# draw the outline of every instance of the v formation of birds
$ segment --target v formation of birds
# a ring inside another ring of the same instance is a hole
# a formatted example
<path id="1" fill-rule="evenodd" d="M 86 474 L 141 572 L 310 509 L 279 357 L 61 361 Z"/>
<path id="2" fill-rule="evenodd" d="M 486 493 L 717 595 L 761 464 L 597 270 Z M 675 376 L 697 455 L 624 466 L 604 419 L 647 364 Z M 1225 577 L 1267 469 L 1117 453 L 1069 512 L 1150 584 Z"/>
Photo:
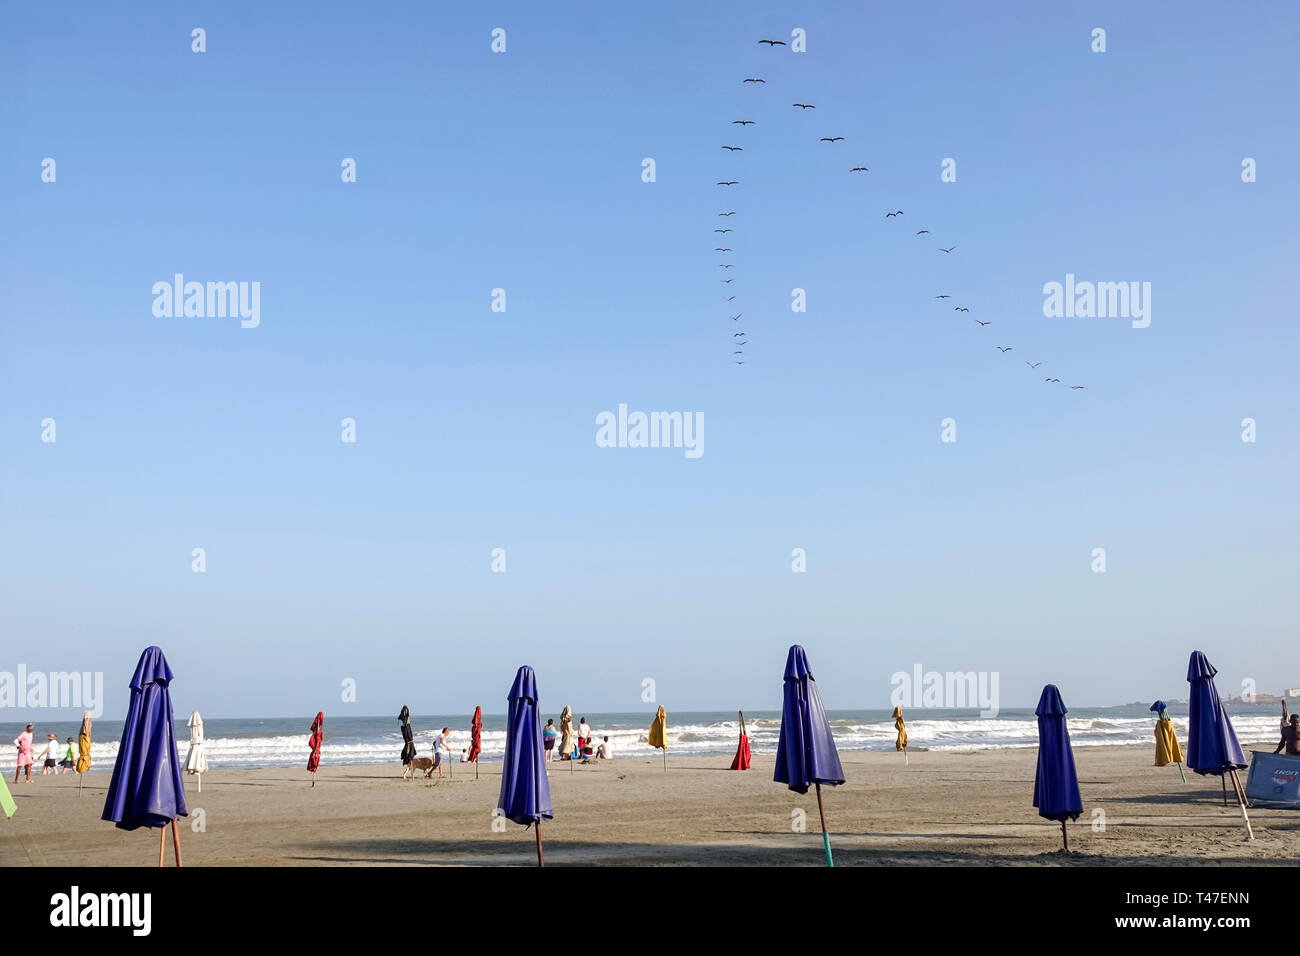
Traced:
<path id="1" fill-rule="evenodd" d="M 732 333 L 733 343 L 733 362 L 738 365 L 745 365 L 744 348 L 748 341 L 744 328 Z M 749 126 L 757 125 L 757 121 L 745 118 L 731 121 L 731 125 L 740 128 L 733 133 L 743 134 Z M 1049 376 L 1043 380 L 1047 383 L 1060 384 L 1072 390 L 1084 390 L 1087 386 L 1066 384 L 1056 377 Z M 733 142 L 720 146 L 729 156 L 744 151 L 744 146 Z M 731 304 L 736 298 L 732 278 L 722 279 L 729 293 L 724 302 Z M 784 41 L 764 39 L 757 41 L 772 51 L 787 45 Z M 802 114 L 817 108 L 815 103 L 796 102 L 791 105 Z M 818 141 L 835 147 L 846 138 L 834 135 L 821 137 Z M 743 85 L 766 85 L 766 79 L 751 75 L 742 81 Z M 729 188 L 742 185 L 739 180 L 723 179 L 717 181 L 716 186 Z M 885 219 L 899 219 L 905 216 L 905 210 L 898 209 L 885 212 Z M 866 165 L 849 166 L 849 173 L 865 173 L 870 171 Z M 718 215 L 730 223 L 737 210 L 720 211 Z M 930 230 L 923 228 L 914 233 L 914 238 L 922 239 L 931 236 Z M 730 227 L 713 229 L 725 239 L 735 230 Z M 937 247 L 939 253 L 950 255 L 958 248 L 954 245 L 947 247 Z M 995 345 L 998 352 L 1004 356 L 1013 350 L 1013 346 Z M 994 322 L 973 318 L 981 329 L 990 326 Z M 725 255 L 733 251 L 731 247 L 716 247 L 715 251 Z M 971 311 L 966 305 L 956 305 L 953 311 L 967 313 Z M 1044 363 L 1025 360 L 1030 369 L 1035 370 Z M 939 294 L 933 298 L 942 301 L 951 298 L 950 294 Z M 734 263 L 720 263 L 722 269 L 730 269 Z M 739 321 L 744 313 L 729 316 L 734 321 Z"/>

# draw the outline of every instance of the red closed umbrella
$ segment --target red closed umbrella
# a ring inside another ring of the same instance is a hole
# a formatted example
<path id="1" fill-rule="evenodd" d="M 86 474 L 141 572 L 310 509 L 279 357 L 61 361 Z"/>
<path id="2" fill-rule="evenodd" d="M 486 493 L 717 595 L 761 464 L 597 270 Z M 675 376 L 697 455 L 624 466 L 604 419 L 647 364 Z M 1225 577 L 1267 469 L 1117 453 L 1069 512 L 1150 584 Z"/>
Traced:
<path id="1" fill-rule="evenodd" d="M 471 730 L 471 744 L 468 756 L 469 762 L 475 763 L 476 779 L 478 778 L 478 768 L 477 764 L 481 751 L 482 716 L 481 711 L 481 706 L 477 706 L 472 719 Z"/>
<path id="2" fill-rule="evenodd" d="M 750 768 L 751 760 L 751 750 L 744 724 L 743 712 L 740 712 L 741 729 L 737 753 L 729 769 L 736 770 L 746 770 Z"/>
<path id="3" fill-rule="evenodd" d="M 311 749 L 307 766 L 308 771 L 313 775 L 312 785 L 314 788 L 315 774 L 319 765 L 321 754 L 321 748 L 323 740 L 323 731 L 324 717 L 323 712 L 318 712 L 311 726 L 311 736 L 308 742 Z"/>

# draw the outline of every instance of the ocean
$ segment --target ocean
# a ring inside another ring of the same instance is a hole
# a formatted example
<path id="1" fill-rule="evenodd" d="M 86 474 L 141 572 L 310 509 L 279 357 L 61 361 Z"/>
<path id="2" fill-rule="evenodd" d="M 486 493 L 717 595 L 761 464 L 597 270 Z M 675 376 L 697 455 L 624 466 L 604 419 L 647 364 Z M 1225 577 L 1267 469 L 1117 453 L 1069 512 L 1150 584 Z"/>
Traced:
<path id="1" fill-rule="evenodd" d="M 305 767 L 312 714 L 297 718 L 210 719 L 204 722 L 209 770 Z M 981 718 L 977 711 L 905 710 L 911 750 L 965 750 L 1036 747 L 1037 722 L 1031 709 L 1007 709 L 994 718 Z M 401 735 L 396 717 L 348 717 L 326 714 L 322 765 L 400 764 Z M 1153 716 L 1144 704 L 1070 711 L 1068 726 L 1074 747 L 1153 745 Z M 669 754 L 729 759 L 736 749 L 739 725 L 736 712 L 668 712 Z M 892 751 L 896 732 L 889 710 L 828 711 L 838 748 L 845 751 Z M 609 735 L 616 759 L 659 756 L 645 741 L 653 711 L 641 713 L 575 713 L 575 719 L 586 716 L 596 739 Z M 1279 704 L 1245 704 L 1235 701 L 1226 704 L 1241 744 L 1264 743 L 1272 747 L 1279 741 Z M 469 747 L 470 714 L 411 716 L 419 756 L 429 756 L 441 727 L 451 727 L 453 752 Z M 93 723 L 92 772 L 111 772 L 123 722 L 100 718 Z M 753 752 L 775 754 L 780 728 L 780 712 L 755 712 L 744 715 Z M 484 715 L 483 761 L 500 761 L 504 743 L 505 715 Z M 38 723 L 35 729 L 37 752 L 50 731 L 59 736 L 56 757 L 62 758 L 68 736 L 76 738 L 80 721 Z M 1188 725 L 1186 705 L 1172 704 L 1169 711 L 1184 747 Z M 178 715 L 176 722 L 179 758 L 183 761 L 188 748 L 188 715 Z M 0 739 L 14 739 L 25 724 L 0 722 Z"/>

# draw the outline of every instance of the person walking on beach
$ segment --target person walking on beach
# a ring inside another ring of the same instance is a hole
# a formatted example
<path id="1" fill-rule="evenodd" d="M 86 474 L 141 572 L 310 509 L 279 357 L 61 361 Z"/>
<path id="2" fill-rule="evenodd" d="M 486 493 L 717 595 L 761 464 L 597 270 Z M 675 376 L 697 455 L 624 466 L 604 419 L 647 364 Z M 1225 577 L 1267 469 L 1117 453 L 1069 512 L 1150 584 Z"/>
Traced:
<path id="1" fill-rule="evenodd" d="M 438 775 L 441 780 L 444 776 L 442 765 L 444 761 L 449 762 L 451 754 L 450 739 L 451 733 L 449 727 L 444 727 L 435 745 L 435 764 L 438 770 Z"/>
<path id="2" fill-rule="evenodd" d="M 30 782 L 31 778 L 33 731 L 33 724 L 26 724 L 26 730 L 15 739 L 14 743 L 18 750 L 17 757 L 17 767 L 13 783 L 18 783 L 20 773 L 26 768 L 26 774 L 24 782 Z"/>
<path id="3" fill-rule="evenodd" d="M 74 747 L 74 741 L 72 737 L 67 737 L 67 748 L 63 759 L 58 763 L 61 768 L 60 774 L 64 774 L 75 771 L 76 755 Z"/>
<path id="4" fill-rule="evenodd" d="M 546 725 L 543 729 L 543 739 L 545 755 L 546 762 L 554 761 L 553 752 L 558 734 L 558 732 L 554 725 L 554 719 L 548 719 Z"/>
<path id="5" fill-rule="evenodd" d="M 46 744 L 43 750 L 38 754 L 37 759 L 43 760 L 41 775 L 57 775 L 57 761 L 55 756 L 54 749 L 57 745 L 57 736 L 52 733 L 48 735 Z"/>

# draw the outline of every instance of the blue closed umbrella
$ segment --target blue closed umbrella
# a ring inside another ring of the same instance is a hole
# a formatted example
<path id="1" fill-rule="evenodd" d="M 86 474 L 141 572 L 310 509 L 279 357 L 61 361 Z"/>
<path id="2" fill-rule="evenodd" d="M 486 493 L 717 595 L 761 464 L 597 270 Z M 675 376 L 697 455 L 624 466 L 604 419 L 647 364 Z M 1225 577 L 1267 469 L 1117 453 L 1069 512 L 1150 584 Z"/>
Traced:
<path id="1" fill-rule="evenodd" d="M 180 866 L 179 838 L 175 826 L 175 818 L 188 815 L 174 733 L 169 687 L 173 674 L 160 647 L 150 646 L 142 654 L 130 683 L 131 697 L 102 817 L 124 830 L 152 827 L 164 828 L 171 823 L 177 862 Z M 163 860 L 160 838 L 160 866 Z"/>
<path id="2" fill-rule="evenodd" d="M 1045 686 L 1035 711 L 1038 719 L 1039 747 L 1033 799 L 1033 804 L 1043 818 L 1060 821 L 1065 849 L 1069 851 L 1066 819 L 1075 820 L 1081 815 L 1083 808 L 1065 715 L 1067 711 L 1057 687 L 1050 684 Z"/>
<path id="3" fill-rule="evenodd" d="M 789 650 L 784 678 L 784 698 L 774 780 L 801 794 L 806 794 L 810 786 L 816 786 L 827 864 L 833 866 L 821 795 L 821 785 L 836 786 L 843 784 L 845 780 L 833 738 L 804 649 L 794 644 Z"/>
<path id="4" fill-rule="evenodd" d="M 521 825 L 536 825 L 538 864 L 543 867 L 541 820 L 554 818 L 546 771 L 538 708 L 538 695 L 534 672 L 530 666 L 521 666 L 508 695 L 508 713 L 504 762 L 498 807 L 504 816 Z"/>
<path id="5" fill-rule="evenodd" d="M 1244 792 L 1235 771 L 1246 766 L 1245 758 L 1228 716 L 1224 710 L 1213 679 L 1217 671 L 1201 651 L 1193 651 L 1189 660 L 1187 679 L 1190 685 L 1188 746 L 1186 756 L 1186 764 L 1197 773 L 1203 775 L 1219 775 L 1224 782 L 1224 801 L 1226 806 L 1226 777 L 1230 776 L 1234 784 L 1249 839 L 1254 839 L 1246 812 Z"/>

